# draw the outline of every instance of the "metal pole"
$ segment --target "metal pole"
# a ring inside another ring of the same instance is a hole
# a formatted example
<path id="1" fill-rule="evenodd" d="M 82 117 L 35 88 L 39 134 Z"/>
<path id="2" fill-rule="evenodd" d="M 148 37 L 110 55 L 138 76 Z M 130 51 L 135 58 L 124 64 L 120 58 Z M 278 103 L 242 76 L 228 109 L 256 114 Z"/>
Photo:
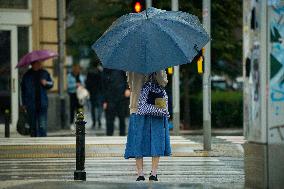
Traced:
<path id="1" fill-rule="evenodd" d="M 179 66 L 175 66 L 174 68 L 172 84 L 172 88 L 173 104 L 173 113 L 174 135 L 179 135 L 180 131 L 180 92 L 179 75 Z M 177 0 L 173 0 L 171 1 L 172 11 L 178 11 L 179 9 L 179 1 Z"/>
<path id="2" fill-rule="evenodd" d="M 5 111 L 5 138 L 9 138 L 10 136 L 10 112 L 7 108 Z"/>
<path id="3" fill-rule="evenodd" d="M 74 173 L 74 180 L 80 180 L 84 181 L 86 180 L 85 163 L 85 126 L 86 122 L 84 120 L 84 115 L 81 110 L 76 116 L 76 170 Z"/>
<path id="4" fill-rule="evenodd" d="M 243 71 L 243 133 L 245 138 L 247 139 L 248 135 L 249 119 L 249 108 L 248 108 L 250 103 L 249 100 L 249 79 L 247 76 L 249 70 L 246 69 L 247 65 L 246 59 L 248 58 L 252 58 L 250 56 L 249 50 L 250 44 L 250 35 L 249 37 L 250 32 L 248 23 L 250 23 L 249 21 L 250 19 L 249 18 L 250 6 L 247 6 L 251 3 L 248 1 L 243 1 L 243 60 L 243 67 L 242 65 Z"/>
<path id="5" fill-rule="evenodd" d="M 64 128 L 66 123 L 65 114 L 66 116 L 65 109 L 65 105 L 64 86 L 64 70 L 65 50 L 65 24 L 64 20 L 65 14 L 65 5 L 64 0 L 57 0 L 57 4 L 58 24 L 58 52 L 59 56 L 58 67 L 59 71 L 58 80 L 59 91 L 60 105 L 60 113 L 61 123 L 61 127 Z"/>
<path id="6" fill-rule="evenodd" d="M 152 7 L 152 0 L 146 0 L 146 8 Z"/>
<path id="7" fill-rule="evenodd" d="M 205 47 L 205 68 L 203 78 L 203 138 L 203 144 L 204 150 L 211 150 L 211 80 L 210 76 L 211 62 L 211 42 L 209 41 Z M 205 28 L 209 35 L 210 37 L 211 35 L 211 0 L 203 0 L 203 24 Z"/>

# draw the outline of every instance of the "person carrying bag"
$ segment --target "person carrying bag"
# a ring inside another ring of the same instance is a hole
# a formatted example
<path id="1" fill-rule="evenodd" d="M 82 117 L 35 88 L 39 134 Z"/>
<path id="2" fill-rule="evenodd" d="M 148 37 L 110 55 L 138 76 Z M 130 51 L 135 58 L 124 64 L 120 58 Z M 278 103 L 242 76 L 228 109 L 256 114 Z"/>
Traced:
<path id="1" fill-rule="evenodd" d="M 166 72 L 163 70 L 149 75 L 132 72 L 127 72 L 127 77 L 130 90 L 130 114 L 127 141 L 124 155 L 125 159 L 134 158 L 136 159 L 137 174 L 138 176 L 136 181 L 143 181 L 145 180 L 143 168 L 143 157 L 152 157 L 152 168 L 149 179 L 151 181 L 158 181 L 157 171 L 159 160 L 161 156 L 171 156 L 171 151 L 168 120 L 169 116 L 168 107 L 168 97 L 164 88 L 168 81 Z"/>

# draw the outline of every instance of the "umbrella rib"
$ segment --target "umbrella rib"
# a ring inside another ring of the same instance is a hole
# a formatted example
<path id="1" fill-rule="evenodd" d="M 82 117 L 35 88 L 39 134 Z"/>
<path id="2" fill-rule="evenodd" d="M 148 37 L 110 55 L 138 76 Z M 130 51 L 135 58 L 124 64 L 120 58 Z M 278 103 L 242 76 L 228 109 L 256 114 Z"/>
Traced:
<path id="1" fill-rule="evenodd" d="M 207 33 L 203 26 L 201 24 L 196 27 L 193 26 L 187 23 L 185 23 L 187 22 L 183 20 L 183 22 L 178 21 L 177 20 L 173 20 L 173 21 L 177 21 L 177 23 L 178 24 L 185 25 L 183 26 L 189 27 L 193 30 L 194 30 L 200 33 L 202 37 L 203 34 L 206 39 L 206 41 L 204 43 L 206 44 L 210 39 L 210 38 Z M 160 19 L 164 21 L 164 19 L 160 18 L 154 18 L 158 20 Z M 198 46 L 197 49 L 198 47 L 198 51 L 202 49 Z M 170 18 L 169 20 L 171 20 Z"/>
<path id="2" fill-rule="evenodd" d="M 146 18 L 139 16 L 141 17 L 136 17 L 132 19 L 127 19 L 125 18 L 132 17 L 132 15 L 136 15 L 136 13 L 131 13 L 127 15 L 125 15 L 119 18 L 119 20 L 117 20 L 104 32 L 107 33 L 109 31 L 113 30 L 118 27 L 124 27 L 124 25 L 125 25 L 139 21 L 143 20 L 144 19 Z M 120 21 L 124 19 L 125 19 L 124 21 Z"/>
<path id="3" fill-rule="evenodd" d="M 150 22 L 157 26 L 161 32 L 165 32 L 167 36 L 169 36 L 170 39 L 175 43 L 178 48 L 182 53 L 184 56 L 187 61 L 188 59 L 188 57 L 187 57 L 185 52 L 184 51 L 176 41 L 168 32 L 168 31 L 163 28 L 159 25 L 154 22 Z"/>
<path id="4" fill-rule="evenodd" d="M 141 25 L 136 24 L 138 25 L 131 27 L 131 29 L 128 33 L 127 35 L 126 35 L 122 38 L 121 39 L 118 43 L 115 44 L 115 46 L 118 46 L 129 36 L 130 32 L 134 32 L 132 31 L 137 27 L 142 25 L 140 24 Z M 110 56 L 107 58 L 110 59 L 112 58 L 114 53 L 116 52 L 118 48 L 113 48 L 113 51 L 110 52 Z"/>
<path id="5" fill-rule="evenodd" d="M 197 27 L 195 27 L 192 25 L 188 23 L 184 20 L 180 21 L 182 20 L 171 19 L 167 19 L 170 21 L 176 21 L 178 25 L 179 24 L 184 25 L 184 26 L 192 28 L 192 29 L 197 31 L 198 32 L 199 32 L 203 35 L 208 36 L 207 32 L 206 31 L 202 25 L 200 24 L 201 25 L 197 25 Z M 161 19 L 163 21 L 166 19 L 160 18 L 154 18 L 158 20 Z"/>

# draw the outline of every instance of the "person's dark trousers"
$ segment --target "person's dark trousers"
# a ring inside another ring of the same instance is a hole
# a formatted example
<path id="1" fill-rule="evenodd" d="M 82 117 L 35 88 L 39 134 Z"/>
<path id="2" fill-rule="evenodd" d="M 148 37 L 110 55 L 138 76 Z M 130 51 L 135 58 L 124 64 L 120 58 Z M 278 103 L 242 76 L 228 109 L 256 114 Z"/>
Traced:
<path id="1" fill-rule="evenodd" d="M 101 128 L 101 120 L 102 114 L 104 110 L 103 109 L 103 97 L 99 95 L 97 99 L 95 108 L 96 114 L 97 115 L 96 120 L 97 120 L 99 124 L 99 128 Z"/>
<path id="2" fill-rule="evenodd" d="M 97 127 L 96 126 L 96 122 L 97 120 L 99 125 L 98 126 L 100 129 L 101 125 L 101 117 L 103 110 L 103 108 L 101 102 L 98 101 L 100 100 L 92 99 L 91 100 L 91 111 L 93 123 L 93 128 Z"/>
<path id="3" fill-rule="evenodd" d="M 70 101 L 70 123 L 71 125 L 74 121 L 75 114 L 79 108 L 83 108 L 82 107 L 79 103 L 76 93 L 69 93 Z"/>
<path id="4" fill-rule="evenodd" d="M 126 127 L 125 122 L 125 117 L 124 112 L 123 112 L 117 108 L 113 105 L 109 104 L 109 106 L 106 111 L 106 135 L 109 136 L 113 136 L 114 130 L 114 122 L 115 116 L 118 116 L 119 120 L 119 127 L 120 131 L 119 135 L 121 136 L 125 136 L 125 131 Z"/>
<path id="5" fill-rule="evenodd" d="M 113 136 L 114 130 L 114 125 L 115 113 L 114 115 L 115 111 L 114 113 L 111 109 L 108 108 L 105 113 L 106 113 L 106 135 L 109 136 Z"/>
<path id="6" fill-rule="evenodd" d="M 91 112 L 93 123 L 93 128 L 95 128 L 96 122 L 96 113 L 95 109 L 96 107 L 96 103 L 95 99 L 91 98 L 90 102 L 91 100 Z"/>
<path id="7" fill-rule="evenodd" d="M 126 127 L 125 122 L 125 117 L 123 116 L 124 117 L 120 116 L 119 117 L 119 121 L 120 127 L 119 125 L 120 131 L 119 135 L 121 136 L 125 136 L 125 131 Z"/>
<path id="8" fill-rule="evenodd" d="M 100 129 L 101 127 L 101 119 L 103 111 L 103 108 L 101 104 L 97 105 L 99 106 L 96 106 L 95 110 L 97 115 L 96 119 L 98 120 L 99 125 L 98 125 Z"/>
<path id="9" fill-rule="evenodd" d="M 46 133 L 47 127 L 47 111 L 45 108 L 44 110 L 40 110 L 39 112 L 31 110 L 27 110 L 29 125 L 30 123 L 30 132 L 31 137 L 46 137 L 47 135 L 47 131 Z"/>

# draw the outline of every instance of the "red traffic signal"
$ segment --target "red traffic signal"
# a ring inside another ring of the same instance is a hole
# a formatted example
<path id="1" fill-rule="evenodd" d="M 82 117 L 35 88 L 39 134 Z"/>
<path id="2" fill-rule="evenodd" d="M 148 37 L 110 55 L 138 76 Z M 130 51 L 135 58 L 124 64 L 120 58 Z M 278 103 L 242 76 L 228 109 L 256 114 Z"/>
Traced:
<path id="1" fill-rule="evenodd" d="M 138 13 L 142 11 L 142 6 L 140 2 L 136 2 L 134 6 L 134 10 L 137 14 Z"/>
<path id="2" fill-rule="evenodd" d="M 139 13 L 143 11 L 144 9 L 145 11 L 145 0 L 135 0 L 133 1 L 132 2 L 132 12 L 137 13 Z"/>

